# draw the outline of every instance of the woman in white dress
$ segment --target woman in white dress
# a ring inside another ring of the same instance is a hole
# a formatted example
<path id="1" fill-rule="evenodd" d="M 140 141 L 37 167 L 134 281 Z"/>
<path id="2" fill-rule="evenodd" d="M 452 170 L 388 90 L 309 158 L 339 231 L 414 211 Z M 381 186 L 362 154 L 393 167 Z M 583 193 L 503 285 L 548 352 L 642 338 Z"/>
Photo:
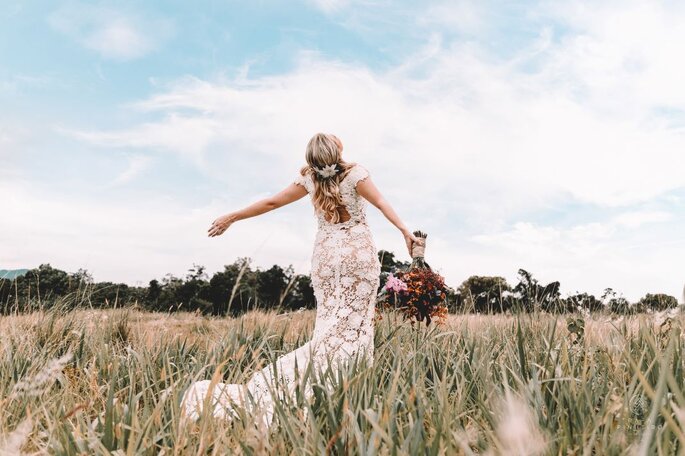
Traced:
<path id="1" fill-rule="evenodd" d="M 215 220 L 209 231 L 209 236 L 219 236 L 234 222 L 259 215 L 293 202 L 309 194 L 314 207 L 318 225 L 311 265 L 311 281 L 316 301 L 316 318 L 312 339 L 301 347 L 280 357 L 272 364 L 255 373 L 246 384 L 216 384 L 208 397 L 211 381 L 205 380 L 193 383 L 185 393 L 182 402 L 184 416 L 197 420 L 204 404 L 211 403 L 214 417 L 232 418 L 237 415 L 233 406 L 257 405 L 261 408 L 263 423 L 269 426 L 273 418 L 274 406 L 270 392 L 276 372 L 280 386 L 286 385 L 289 393 L 294 389 L 296 377 L 301 378 L 309 361 L 316 368 L 325 368 L 329 360 L 335 362 L 348 360 L 355 355 L 367 356 L 373 361 L 374 319 L 376 295 L 379 284 L 380 265 L 376 248 L 365 215 L 366 200 L 379 209 L 389 221 L 399 229 L 403 236 L 410 254 L 412 245 L 416 240 L 372 182 L 366 169 L 358 164 L 345 162 L 342 158 L 343 145 L 335 135 L 319 133 L 308 142 L 305 157 L 307 162 L 293 183 L 277 194 Z M 311 386 L 305 388 L 305 394 L 311 395 Z M 252 401 L 248 400 L 248 392 L 252 397 Z"/>

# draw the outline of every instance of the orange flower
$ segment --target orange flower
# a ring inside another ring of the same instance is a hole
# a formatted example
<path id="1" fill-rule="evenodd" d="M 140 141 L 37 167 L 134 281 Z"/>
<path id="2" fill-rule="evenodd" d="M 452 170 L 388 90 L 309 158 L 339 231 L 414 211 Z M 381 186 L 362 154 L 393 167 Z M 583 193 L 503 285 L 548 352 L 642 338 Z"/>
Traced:
<path id="1" fill-rule="evenodd" d="M 405 319 L 409 319 L 411 323 L 425 320 L 427 326 L 435 318 L 439 324 L 443 324 L 447 314 L 446 298 L 444 278 L 428 268 L 417 269 L 395 273 L 394 277 L 404 282 L 407 286 L 406 290 L 398 291 L 389 290 L 383 303 L 384 308 L 395 308 L 404 314 Z"/>

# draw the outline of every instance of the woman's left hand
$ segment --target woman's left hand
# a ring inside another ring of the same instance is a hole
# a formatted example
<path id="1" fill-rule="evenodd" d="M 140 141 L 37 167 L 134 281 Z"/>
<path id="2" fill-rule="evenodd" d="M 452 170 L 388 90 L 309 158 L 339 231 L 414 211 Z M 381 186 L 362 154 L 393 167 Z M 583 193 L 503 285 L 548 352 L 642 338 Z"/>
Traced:
<path id="1" fill-rule="evenodd" d="M 405 240 L 406 245 L 408 249 L 409 256 L 412 257 L 412 252 L 413 244 L 417 242 L 419 240 L 411 232 L 407 230 L 408 231 L 403 231 L 403 236 Z"/>
<path id="2" fill-rule="evenodd" d="M 213 237 L 218 236 L 224 233 L 230 226 L 233 222 L 232 214 L 228 214 L 215 219 L 212 225 L 208 231 L 208 236 Z"/>

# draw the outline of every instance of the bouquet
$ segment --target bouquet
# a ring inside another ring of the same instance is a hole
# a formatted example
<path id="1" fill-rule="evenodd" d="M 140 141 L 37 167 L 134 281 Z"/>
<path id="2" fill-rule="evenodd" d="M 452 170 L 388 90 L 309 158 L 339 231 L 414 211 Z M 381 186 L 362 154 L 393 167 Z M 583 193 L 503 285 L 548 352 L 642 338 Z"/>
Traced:
<path id="1" fill-rule="evenodd" d="M 425 321 L 427 327 L 434 318 L 443 324 L 447 314 L 447 307 L 446 302 L 448 289 L 442 276 L 431 269 L 424 258 L 427 234 L 415 230 L 414 235 L 419 239 L 412 247 L 412 264 L 405 270 L 396 271 L 388 276 L 385 284 L 379 295 L 379 302 L 381 307 L 387 309 L 395 309 L 401 312 L 405 318 L 410 320 L 413 326 L 415 320 L 419 322 Z"/>

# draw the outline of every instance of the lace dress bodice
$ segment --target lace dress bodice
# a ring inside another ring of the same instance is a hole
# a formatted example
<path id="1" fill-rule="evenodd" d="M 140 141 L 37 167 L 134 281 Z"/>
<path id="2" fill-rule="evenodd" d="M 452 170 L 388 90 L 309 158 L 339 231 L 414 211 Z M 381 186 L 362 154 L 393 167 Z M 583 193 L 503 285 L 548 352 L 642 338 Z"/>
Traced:
<path id="1" fill-rule="evenodd" d="M 348 221 L 339 223 L 332 223 L 327 220 L 322 213 L 318 212 L 316 214 L 319 230 L 326 229 L 338 229 L 351 226 L 360 223 L 366 224 L 366 200 L 357 193 L 356 188 L 357 183 L 367 178 L 369 174 L 365 168 L 357 163 L 348 173 L 340 183 L 340 191 L 342 202 L 351 218 Z M 295 179 L 295 183 L 303 186 L 307 191 L 312 199 L 314 195 L 314 184 L 310 175 L 300 175 Z"/>
<path id="2" fill-rule="evenodd" d="M 380 263 L 370 230 L 366 222 L 366 201 L 356 190 L 356 185 L 370 175 L 362 165 L 355 165 L 340 183 L 341 200 L 350 217 L 346 222 L 330 223 L 320 212 L 316 213 L 318 228 L 312 257 L 311 278 L 317 305 L 317 313 L 313 340 L 322 342 L 322 348 L 342 357 L 350 356 L 362 348 L 373 356 L 373 320 L 380 270 Z M 309 175 L 300 175 L 295 182 L 304 186 L 313 199 L 314 185 Z"/>
<path id="3" fill-rule="evenodd" d="M 338 223 L 331 223 L 320 213 L 315 212 L 318 226 L 311 262 L 311 281 L 317 305 L 315 325 L 312 339 L 297 349 L 276 359 L 279 384 L 286 385 L 288 394 L 293 392 L 296 378 L 302 377 L 309 361 L 313 362 L 314 367 L 324 369 L 329 359 L 335 363 L 349 359 L 357 354 L 368 356 L 372 361 L 374 350 L 374 317 L 376 297 L 379 284 L 380 266 L 377 251 L 366 220 L 366 200 L 356 192 L 356 185 L 370 175 L 365 168 L 357 164 L 348 173 L 339 184 L 342 202 L 349 216 L 348 220 Z M 246 397 L 248 393 L 262 406 L 264 424 L 269 425 L 273 417 L 275 399 L 269 392 L 270 385 L 274 384 L 275 371 L 272 364 L 255 373 L 245 385 L 219 383 L 211 393 L 214 400 L 214 416 L 233 417 L 233 404 L 247 405 Z M 184 396 L 184 413 L 193 418 L 198 417 L 210 384 L 209 379 L 192 384 Z M 313 199 L 314 183 L 310 175 L 298 175 L 293 182 L 304 187 Z M 305 385 L 305 394 L 312 395 L 311 385 Z"/>

